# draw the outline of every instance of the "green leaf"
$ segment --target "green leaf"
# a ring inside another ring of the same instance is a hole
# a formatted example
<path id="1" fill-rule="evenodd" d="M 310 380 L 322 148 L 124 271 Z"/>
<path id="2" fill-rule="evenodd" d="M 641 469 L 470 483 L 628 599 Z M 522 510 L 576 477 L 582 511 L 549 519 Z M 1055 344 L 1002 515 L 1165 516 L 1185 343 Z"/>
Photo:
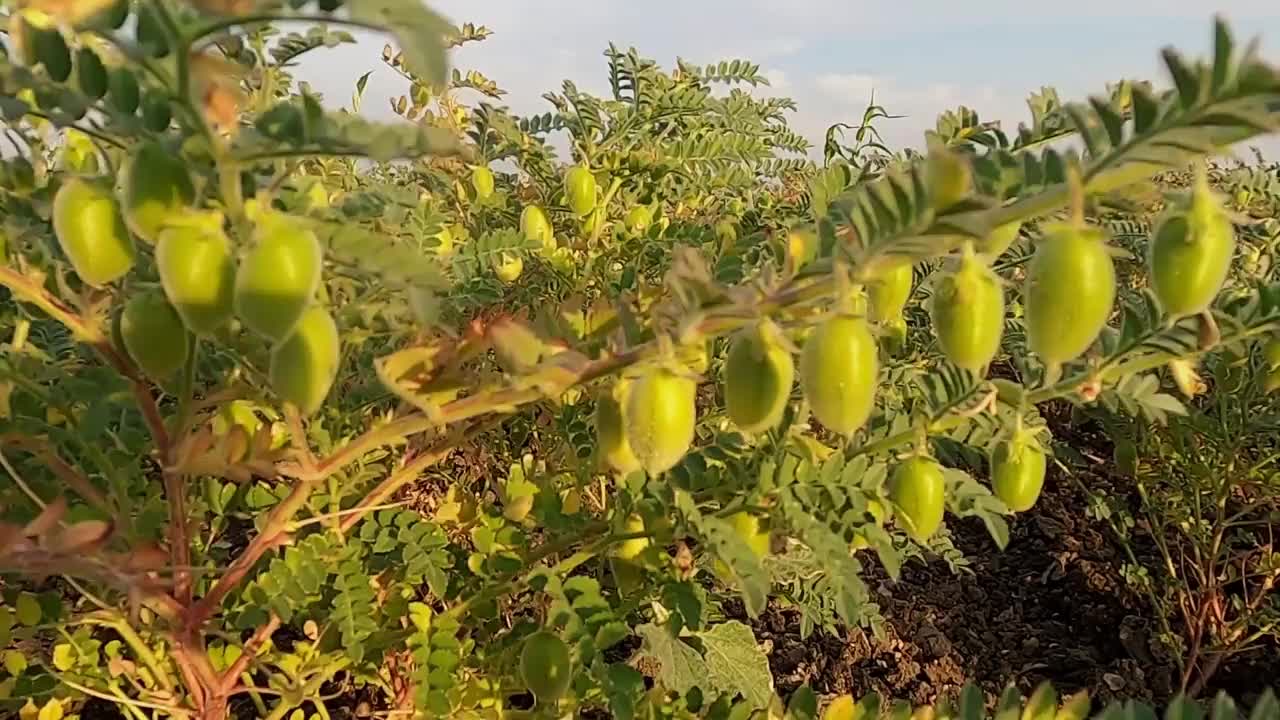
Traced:
<path id="1" fill-rule="evenodd" d="M 878 614 L 878 609 L 871 601 L 870 595 L 865 583 L 861 578 L 862 564 L 848 553 L 848 545 L 802 505 L 790 496 L 784 496 L 781 504 L 787 521 L 795 536 L 811 548 L 818 561 L 818 565 L 826 570 L 824 580 L 829 584 L 836 601 L 836 613 L 848 624 L 865 624 Z"/>
<path id="2" fill-rule="evenodd" d="M 1262 694 L 1256 702 L 1250 715 L 1250 720 L 1277 720 L 1280 716 L 1280 701 L 1278 701 L 1275 693 L 1271 688 L 1267 688 Z"/>
<path id="3" fill-rule="evenodd" d="M 769 668 L 768 659 L 758 645 L 750 628 L 741 622 L 731 621 L 715 626 L 709 631 L 697 634 L 704 644 L 706 666 L 709 672 L 708 678 L 716 689 L 737 691 L 757 709 L 766 708 L 773 694 L 773 679 Z"/>
<path id="4" fill-rule="evenodd" d="M 707 664 L 695 649 L 672 635 L 667 627 L 647 623 L 637 627 L 636 632 L 643 640 L 638 656 L 649 658 L 658 665 L 656 678 L 663 686 L 682 695 L 707 680 L 708 671 Z"/>
<path id="5" fill-rule="evenodd" d="M 996 707 L 995 720 L 1018 720 L 1019 716 L 1020 718 L 1023 698 L 1016 686 L 1010 684 L 1006 688 L 999 699 Z"/>
<path id="6" fill-rule="evenodd" d="M 673 611 L 673 619 L 678 618 L 683 627 L 696 631 L 702 627 L 703 619 L 703 595 L 700 587 L 690 581 L 668 583 L 663 588 L 662 594 L 663 604 Z"/>
<path id="7" fill-rule="evenodd" d="M 982 691 L 975 685 L 971 683 L 966 683 L 961 692 L 959 700 L 959 720 L 983 720 L 985 716 L 985 701 Z"/>
<path id="8" fill-rule="evenodd" d="M 454 29 L 444 18 L 428 8 L 419 0 L 347 0 L 346 6 L 352 19 L 378 24 L 394 35 L 398 42 L 406 67 L 412 74 L 438 88 L 443 87 L 448 80 L 448 59 L 445 47 L 445 37 Z"/>
<path id="9" fill-rule="evenodd" d="M 637 699 L 642 695 L 645 689 L 644 676 L 632 667 L 621 663 L 610 664 L 605 672 L 604 686 L 609 700 L 609 706 L 612 716 L 620 720 L 631 720 L 635 715 L 635 707 Z"/>
<path id="10" fill-rule="evenodd" d="M 1236 720 L 1239 716 L 1238 708 L 1232 698 L 1223 691 L 1220 691 L 1215 697 L 1212 704 L 1210 716 L 1211 720 Z"/>
<path id="11" fill-rule="evenodd" d="M 378 123 L 344 111 L 324 113 L 312 95 L 279 103 L 257 118 L 252 128 L 247 128 L 241 133 L 235 148 L 236 155 L 246 161 L 278 157 L 282 152 L 281 145 L 290 154 L 317 154 L 362 155 L 378 161 L 384 161 L 428 155 L 445 156 L 470 154 L 456 133 L 448 129 L 413 123 Z"/>
<path id="12" fill-rule="evenodd" d="M 17 676 L 23 673 L 27 669 L 28 665 L 25 655 L 21 651 L 15 650 L 8 650 L 4 653 L 3 664 L 7 672 L 13 676 Z"/>
<path id="13" fill-rule="evenodd" d="M 14 622 L 14 615 L 12 610 L 6 606 L 0 606 L 0 646 L 7 646 L 11 638 L 11 632 Z"/>
<path id="14" fill-rule="evenodd" d="M 1057 694 L 1051 683 L 1044 680 L 1035 690 L 1022 712 L 1021 720 L 1053 720 L 1057 707 Z"/>
<path id="15" fill-rule="evenodd" d="M 753 617 L 764 611 L 770 586 L 770 578 L 759 557 L 742 541 L 729 522 L 709 515 L 702 515 L 688 494 L 682 492 L 677 495 L 676 505 L 684 514 L 686 519 L 701 535 L 704 542 L 729 570 L 737 586 L 749 614 Z"/>
<path id="16" fill-rule="evenodd" d="M 818 702 L 817 697 L 813 690 L 806 684 L 801 686 L 794 691 L 789 699 L 784 720 L 818 720 Z"/>
<path id="17" fill-rule="evenodd" d="M 1166 708 L 1164 716 L 1165 720 L 1200 720 L 1203 716 L 1203 709 L 1194 701 L 1181 693 L 1172 700 Z"/>
<path id="18" fill-rule="evenodd" d="M 42 618 L 42 610 L 39 602 L 35 595 L 24 592 L 19 595 L 15 604 L 15 611 L 18 622 L 27 626 L 33 626 L 39 624 Z"/>

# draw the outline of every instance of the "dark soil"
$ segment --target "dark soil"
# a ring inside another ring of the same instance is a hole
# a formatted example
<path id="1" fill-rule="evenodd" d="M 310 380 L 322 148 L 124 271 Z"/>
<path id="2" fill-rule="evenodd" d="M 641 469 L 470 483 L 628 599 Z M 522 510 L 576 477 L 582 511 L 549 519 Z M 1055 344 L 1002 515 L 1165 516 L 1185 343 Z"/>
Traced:
<path id="1" fill-rule="evenodd" d="M 896 583 L 880 571 L 868 577 L 886 620 L 886 637 L 881 641 L 865 630 L 851 629 L 842 638 L 820 632 L 802 640 L 797 611 L 773 607 L 755 622 L 756 637 L 768 647 L 771 667 L 782 697 L 806 682 L 820 695 L 880 693 L 884 697 L 927 703 L 955 693 L 969 680 L 978 684 L 992 702 L 1010 681 L 1027 694 L 1041 681 L 1050 680 L 1062 695 L 1087 688 L 1097 707 L 1113 699 L 1134 698 L 1161 704 L 1178 691 L 1179 675 L 1175 661 L 1158 641 L 1151 604 L 1128 588 L 1121 573 L 1127 557 L 1106 524 L 1086 516 L 1087 497 L 1075 481 L 1052 468 L 1043 495 L 1034 508 L 1011 519 L 1011 540 L 1001 552 L 977 519 L 950 520 L 954 541 L 970 561 L 969 573 L 956 575 L 944 561 L 908 563 Z M 1203 698 L 1224 689 L 1246 705 L 1280 674 L 1280 649 L 1272 645 L 1227 661 L 1207 685 Z M 1110 458 L 1109 442 L 1076 422 L 1073 429 L 1054 434 L 1078 447 L 1093 448 L 1092 459 Z M 1102 462 L 1078 478 L 1092 488 L 1104 482 L 1113 496 L 1124 497 L 1125 484 L 1107 479 Z M 1140 546 L 1134 549 L 1144 566 L 1150 560 Z"/>

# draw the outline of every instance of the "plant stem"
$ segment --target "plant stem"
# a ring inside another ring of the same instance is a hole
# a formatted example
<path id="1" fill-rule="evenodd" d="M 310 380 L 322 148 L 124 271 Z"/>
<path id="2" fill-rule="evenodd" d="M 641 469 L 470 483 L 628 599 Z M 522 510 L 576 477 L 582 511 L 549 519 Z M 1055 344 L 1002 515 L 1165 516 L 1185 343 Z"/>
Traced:
<path id="1" fill-rule="evenodd" d="M 423 453 L 389 476 L 369 493 L 351 510 L 345 513 L 339 525 L 341 532 L 347 532 L 367 514 L 406 484 L 418 478 L 423 471 L 441 461 L 454 451 L 462 442 L 498 424 L 498 420 L 489 420 L 470 429 L 460 437 L 439 444 L 437 449 Z"/>
<path id="2" fill-rule="evenodd" d="M 233 664 L 226 669 L 221 678 L 221 690 L 229 695 L 235 691 L 237 682 L 240 677 L 247 669 L 250 663 L 256 656 L 260 648 L 270 640 L 271 636 L 279 627 L 282 619 L 273 611 L 267 622 L 255 630 L 254 635 L 245 643 L 240 655 Z"/>
<path id="3" fill-rule="evenodd" d="M 593 228 L 592 235 L 590 239 L 589 246 L 594 248 L 596 246 L 602 233 L 605 220 L 607 216 L 607 209 L 612 199 L 620 188 L 622 183 L 621 178 L 615 177 L 612 181 L 610 187 L 604 196 L 599 206 L 592 211 L 599 214 Z"/>
<path id="4" fill-rule="evenodd" d="M 189 608 L 186 620 L 189 626 L 198 627 L 209 618 L 231 591 L 240 584 L 263 554 L 287 540 L 290 520 L 301 510 L 311 493 L 321 484 L 328 473 L 318 469 L 295 482 L 288 496 L 273 508 L 260 532 L 230 565 L 206 595 Z M 393 476 L 398 487 L 415 478 L 422 470 L 447 456 L 456 446 L 458 436 L 451 436 L 427 450 L 413 463 L 412 473 L 404 472 L 409 466 Z M 363 512 L 344 517 L 344 526 L 348 528 L 362 517 Z M 378 499 L 364 504 L 365 508 L 378 504 Z M 388 478 L 380 487 L 389 486 L 393 478 Z"/>
<path id="5" fill-rule="evenodd" d="M 526 571 L 517 571 L 483 587 L 475 594 L 449 609 L 448 613 L 456 618 L 465 614 L 476 605 L 515 591 L 526 584 L 534 575 L 543 571 L 543 567 L 534 567 Z M 654 537 L 651 531 L 605 534 L 558 564 L 552 569 L 553 573 L 566 572 L 598 554 L 602 550 L 610 545 L 628 540 Z M 549 557 L 566 551 L 586 538 L 608 529 L 608 522 L 598 522 L 584 528 L 577 535 L 546 544 L 540 547 L 525 560 L 525 565 L 537 565 Z"/>
<path id="6" fill-rule="evenodd" d="M 283 15 L 267 13 L 261 13 L 228 17 L 211 22 L 196 30 L 186 38 L 186 45 L 192 46 L 209 36 L 237 26 L 265 23 L 276 23 L 291 22 L 336 25 L 353 27 L 386 34 L 386 28 L 377 24 L 330 15 Z"/>
<path id="7" fill-rule="evenodd" d="M 125 642 L 130 648 L 134 654 L 149 670 L 163 689 L 171 692 L 175 686 L 173 680 L 160 664 L 158 659 L 124 616 L 115 611 L 99 611 L 84 617 L 83 622 L 100 625 L 114 630 Z"/>
<path id="8" fill-rule="evenodd" d="M 46 439 L 12 433 L 0 435 L 0 446 L 7 445 L 25 450 L 37 458 L 64 483 L 92 506 L 112 518 L 117 527 L 124 527 L 123 522 L 117 518 L 118 514 L 108 501 L 92 484 L 88 477 L 61 459 Z"/>

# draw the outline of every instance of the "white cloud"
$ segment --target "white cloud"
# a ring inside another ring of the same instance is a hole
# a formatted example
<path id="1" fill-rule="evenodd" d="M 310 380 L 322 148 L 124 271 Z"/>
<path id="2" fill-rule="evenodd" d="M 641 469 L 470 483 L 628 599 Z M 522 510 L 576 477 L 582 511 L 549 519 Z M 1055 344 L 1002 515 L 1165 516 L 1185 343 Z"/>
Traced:
<path id="1" fill-rule="evenodd" d="M 1210 14 L 1222 10 L 1242 37 L 1263 34 L 1265 55 L 1280 61 L 1280 4 L 1272 0 L 1136 0 L 1075 0 L 1066 16 L 1058 5 L 1017 0 L 986 0 L 980 12 L 950 0 L 700 0 L 593 0 L 484 0 L 427 0 L 453 21 L 487 25 L 495 33 L 488 41 L 455 50 L 452 61 L 460 68 L 480 70 L 509 92 L 502 101 L 518 113 L 542 113 L 551 108 L 540 95 L 558 89 L 566 77 L 588 92 L 607 93 L 603 51 L 611 40 L 671 68 L 677 56 L 695 64 L 742 57 L 760 64 L 771 85 L 754 90 L 759 95 L 787 95 L 799 104 L 791 125 L 818 144 L 829 124 L 858 121 L 874 89 L 876 102 L 903 119 L 881 120 L 877 125 L 890 145 L 919 145 L 938 113 L 963 104 L 978 111 L 983 120 L 1000 120 L 1009 132 L 1028 116 L 1024 98 L 1042 82 L 1056 84 L 1069 99 L 1097 90 L 1120 75 L 1152 76 L 1159 46 L 1176 38 L 1163 36 L 1176 20 L 1184 36 L 1177 41 L 1197 53 L 1207 48 Z M 382 39 L 362 34 L 362 45 L 314 54 L 300 71 L 335 103 L 345 101 L 357 76 L 373 68 L 366 108 L 386 120 L 387 97 L 405 92 L 405 82 L 378 62 Z M 1087 37 L 1061 29 L 1064 20 L 1076 28 L 1094 25 L 1126 37 L 1090 51 Z M 992 48 L 1006 47 L 1017 65 L 991 67 Z M 902 63 L 902 48 L 917 48 L 920 62 Z M 1189 35 L 1192 20 L 1205 32 Z"/>
<path id="2" fill-rule="evenodd" d="M 769 87 L 773 94 L 784 94 L 790 87 L 789 79 L 785 71 L 778 69 L 763 70 L 761 74 L 769 81 Z"/>

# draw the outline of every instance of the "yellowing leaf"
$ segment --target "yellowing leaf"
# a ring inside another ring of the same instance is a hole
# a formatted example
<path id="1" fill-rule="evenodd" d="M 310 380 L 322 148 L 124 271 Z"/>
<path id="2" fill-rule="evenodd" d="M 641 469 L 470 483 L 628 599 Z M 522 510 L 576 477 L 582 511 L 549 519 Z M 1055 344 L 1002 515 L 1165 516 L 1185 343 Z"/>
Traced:
<path id="1" fill-rule="evenodd" d="M 73 646 L 68 643 L 60 643 L 54 646 L 52 657 L 53 664 L 58 671 L 66 672 L 72 669 L 75 665 L 77 655 Z"/>
<path id="2" fill-rule="evenodd" d="M 25 655 L 21 652 L 17 650 L 9 650 L 4 653 L 3 664 L 7 672 L 13 676 L 17 676 L 23 673 L 28 665 Z"/>
<path id="3" fill-rule="evenodd" d="M 28 0 L 27 8 L 40 11 L 65 24 L 76 24 L 89 19 L 112 6 L 116 0 Z"/>
<path id="4" fill-rule="evenodd" d="M 833 699 L 823 711 L 821 716 L 822 720 L 853 720 L 856 716 L 856 705 L 852 695 L 842 695 Z"/>
<path id="5" fill-rule="evenodd" d="M 61 702 L 57 699 L 51 699 L 42 707 L 36 717 L 36 720 L 62 720 L 64 712 Z"/>

